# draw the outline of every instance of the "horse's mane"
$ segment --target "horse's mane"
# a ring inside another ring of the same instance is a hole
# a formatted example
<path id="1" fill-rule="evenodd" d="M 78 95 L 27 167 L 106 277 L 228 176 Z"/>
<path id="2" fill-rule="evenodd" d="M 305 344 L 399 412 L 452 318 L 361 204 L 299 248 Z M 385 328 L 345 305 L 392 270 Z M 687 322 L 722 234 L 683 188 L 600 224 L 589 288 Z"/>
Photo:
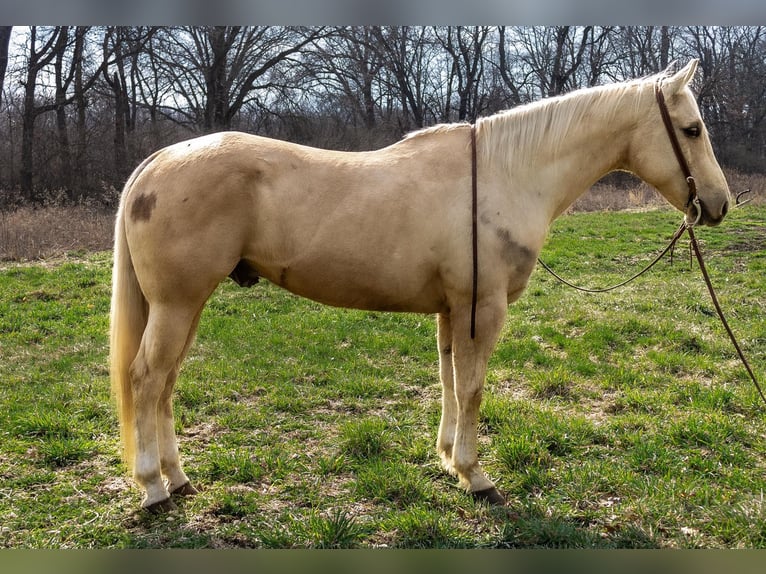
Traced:
<path id="1" fill-rule="evenodd" d="M 561 96 L 549 98 L 501 112 L 477 121 L 477 139 L 479 143 L 479 157 L 488 158 L 499 150 L 507 150 L 505 161 L 527 163 L 542 151 L 555 159 L 560 147 L 567 139 L 569 134 L 584 122 L 593 119 L 608 125 L 620 113 L 625 111 L 625 101 L 629 95 L 633 106 L 642 106 L 642 99 L 634 96 L 644 86 L 653 83 L 654 77 L 578 90 Z"/>
<path id="2" fill-rule="evenodd" d="M 625 100 L 629 97 L 635 107 L 643 105 L 643 99 L 634 97 L 643 86 L 652 85 L 666 74 L 660 73 L 619 83 L 581 89 L 560 96 L 547 98 L 500 112 L 476 121 L 479 158 L 499 160 L 510 163 L 528 163 L 543 151 L 555 159 L 560 145 L 566 141 L 568 134 L 592 116 L 607 125 L 620 113 L 625 111 Z M 401 141 L 411 141 L 464 129 L 471 124 L 464 122 L 434 125 L 408 133 Z M 504 158 L 496 158 L 497 150 L 508 150 Z M 649 94 L 649 89 L 643 92 Z"/>
<path id="3" fill-rule="evenodd" d="M 459 122 L 457 123 L 446 123 L 438 124 L 413 131 L 406 134 L 405 135 L 402 141 L 406 141 L 420 138 L 426 136 L 445 133 L 460 129 L 463 129 L 470 125 L 464 122 Z"/>

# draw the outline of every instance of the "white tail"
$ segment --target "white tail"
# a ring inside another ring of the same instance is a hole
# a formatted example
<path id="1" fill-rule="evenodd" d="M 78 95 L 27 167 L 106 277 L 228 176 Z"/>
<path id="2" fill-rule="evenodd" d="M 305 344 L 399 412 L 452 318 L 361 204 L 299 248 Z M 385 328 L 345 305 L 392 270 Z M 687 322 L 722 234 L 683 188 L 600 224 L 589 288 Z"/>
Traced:
<path id="1" fill-rule="evenodd" d="M 110 315 L 110 371 L 112 392 L 117 405 L 123 450 L 123 457 L 131 472 L 135 453 L 133 392 L 131 383 L 130 368 L 137 354 L 147 322 L 148 304 L 141 289 L 136 276 L 125 230 L 125 199 L 132 184 L 138 175 L 154 156 L 142 163 L 129 179 L 124 188 L 120 207 L 117 214 L 115 226 L 111 308 Z"/>

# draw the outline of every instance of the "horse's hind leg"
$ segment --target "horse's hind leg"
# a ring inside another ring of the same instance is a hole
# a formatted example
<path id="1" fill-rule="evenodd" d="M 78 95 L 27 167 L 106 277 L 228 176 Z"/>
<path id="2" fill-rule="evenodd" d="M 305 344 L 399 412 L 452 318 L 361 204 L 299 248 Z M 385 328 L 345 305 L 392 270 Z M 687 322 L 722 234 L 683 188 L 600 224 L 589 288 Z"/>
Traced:
<path id="1" fill-rule="evenodd" d="M 173 432 L 173 453 L 167 450 L 168 436 L 168 420 L 172 421 L 172 411 L 168 411 L 169 401 L 168 382 L 175 381 L 175 373 L 189 338 L 189 334 L 197 314 L 197 309 L 192 310 L 164 305 L 150 306 L 148 321 L 136 358 L 131 366 L 131 376 L 134 396 L 136 452 L 134 463 L 134 478 L 145 491 L 142 507 L 155 511 L 169 510 L 173 506 L 169 499 L 170 495 L 161 477 L 161 458 L 170 463 L 170 471 L 177 473 L 171 480 L 179 481 L 185 478 L 177 462 L 177 449 Z M 164 456 L 161 452 L 159 440 L 162 433 Z"/>
<path id="2" fill-rule="evenodd" d="M 192 495 L 198 492 L 191 484 L 181 466 L 173 414 L 172 399 L 173 390 L 180 368 L 181 363 L 185 357 L 195 337 L 201 314 L 201 310 L 197 314 L 191 325 L 184 348 L 174 367 L 169 374 L 161 396 L 158 411 L 158 434 L 161 471 L 167 480 L 167 488 L 171 495 Z"/>

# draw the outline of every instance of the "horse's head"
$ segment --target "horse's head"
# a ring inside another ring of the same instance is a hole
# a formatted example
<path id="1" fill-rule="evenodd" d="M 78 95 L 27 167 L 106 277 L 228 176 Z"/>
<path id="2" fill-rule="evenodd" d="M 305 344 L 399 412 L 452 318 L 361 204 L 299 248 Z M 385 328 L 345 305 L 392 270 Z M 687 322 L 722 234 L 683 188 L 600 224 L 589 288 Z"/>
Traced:
<path id="1" fill-rule="evenodd" d="M 653 95 L 650 105 L 633 134 L 630 147 L 630 170 L 658 189 L 673 206 L 686 213 L 687 221 L 710 225 L 718 225 L 727 213 L 730 197 L 728 186 L 713 151 L 708 133 L 702 120 L 697 103 L 688 85 L 695 73 L 698 61 L 693 59 L 680 71 L 674 72 L 669 68 L 663 73 L 648 79 L 652 84 Z M 700 203 L 691 201 L 695 193 Z M 663 119 L 663 107 L 668 111 Z M 693 178 L 692 182 L 687 181 L 689 175 Z"/>

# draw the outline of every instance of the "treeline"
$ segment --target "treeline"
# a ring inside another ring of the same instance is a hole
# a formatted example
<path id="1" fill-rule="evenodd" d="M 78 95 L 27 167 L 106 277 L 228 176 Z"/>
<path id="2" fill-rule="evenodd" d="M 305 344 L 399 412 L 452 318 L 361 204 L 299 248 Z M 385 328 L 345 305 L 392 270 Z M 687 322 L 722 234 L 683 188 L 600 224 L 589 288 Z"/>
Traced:
<path id="1" fill-rule="evenodd" d="M 721 164 L 743 171 L 761 173 L 766 152 L 766 27 L 579 26 L 295 27 L 270 26 L 186 27 L 32 27 L 0 28 L 0 206 L 56 198 L 113 202 L 128 173 L 142 158 L 163 145 L 203 133 L 235 129 L 336 149 L 370 149 L 391 143 L 410 130 L 440 122 L 465 121 L 534 100 L 579 88 L 655 73 L 675 60 L 701 59 L 701 71 L 695 85 L 704 118 L 712 132 Z"/>

